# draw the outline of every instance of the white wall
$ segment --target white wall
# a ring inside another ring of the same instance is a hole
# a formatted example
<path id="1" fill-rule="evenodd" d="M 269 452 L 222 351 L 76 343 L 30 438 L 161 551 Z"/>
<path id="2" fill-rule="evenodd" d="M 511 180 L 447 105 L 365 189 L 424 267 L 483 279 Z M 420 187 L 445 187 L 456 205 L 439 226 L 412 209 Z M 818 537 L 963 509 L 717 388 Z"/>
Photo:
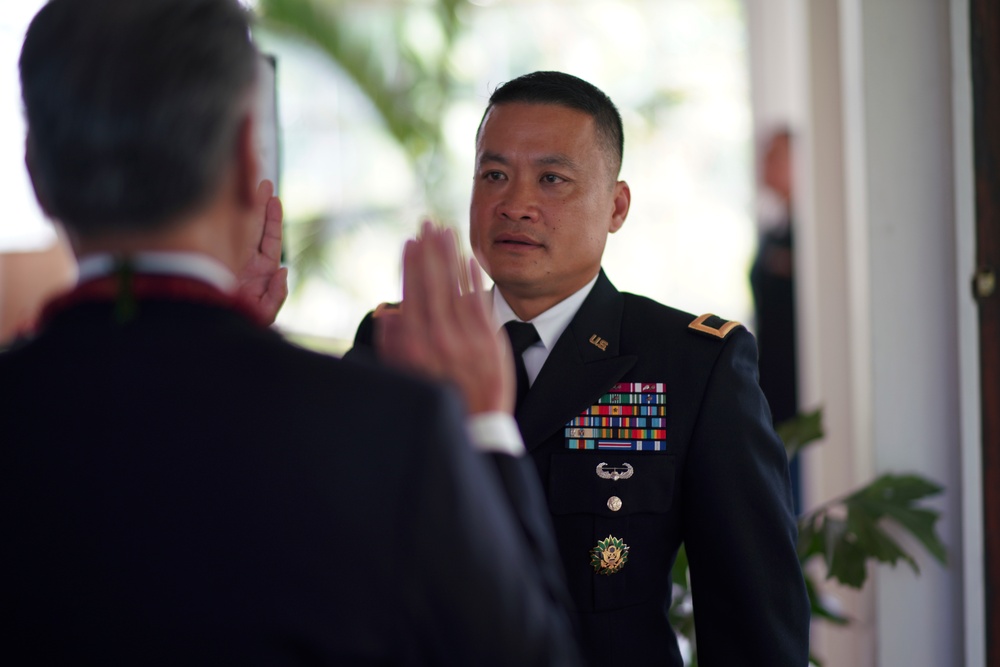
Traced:
<path id="1" fill-rule="evenodd" d="M 799 114 L 801 159 L 797 236 L 803 405 L 824 405 L 828 436 L 806 461 L 808 501 L 819 502 L 885 472 L 914 472 L 941 483 L 947 492 L 933 504 L 944 513 L 938 528 L 951 554 L 948 568 L 941 567 L 913 543 L 905 543 L 919 555 L 919 578 L 905 566 L 875 568 L 866 594 L 843 598 L 856 623 L 845 632 L 825 629 L 814 636 L 814 648 L 832 667 L 982 665 L 981 545 L 978 440 L 978 368 L 975 314 L 967 296 L 973 243 L 971 152 L 968 88 L 967 0 L 813 0 L 796 2 L 745 0 L 751 35 L 751 58 L 762 53 L 761 15 L 771 15 L 770 27 L 786 25 L 798 69 L 779 66 L 775 74 L 755 66 L 752 79 L 791 80 L 791 100 L 785 90 L 767 103 Z"/>
<path id="2" fill-rule="evenodd" d="M 953 556 L 948 570 L 920 554 L 921 576 L 916 579 L 905 568 L 882 568 L 875 582 L 878 665 L 958 665 L 962 659 L 962 593 L 961 486 L 955 250 L 950 19 L 947 5 L 933 0 L 843 0 L 841 13 L 844 59 L 843 82 L 847 112 L 848 236 L 851 253 L 848 257 L 854 366 L 855 432 L 860 442 L 870 441 L 875 473 L 913 471 L 940 482 L 948 491 L 936 505 L 944 514 L 939 529 Z"/>
<path id="3" fill-rule="evenodd" d="M 751 103 L 754 120 L 755 134 L 760 135 L 776 124 L 784 124 L 797 122 L 802 101 L 793 85 L 799 44 L 794 11 L 800 0 L 744 0 L 745 14 L 750 36 Z"/>
<path id="4" fill-rule="evenodd" d="M 815 0 L 801 5 L 800 32 L 805 35 L 801 59 L 805 64 L 795 84 L 806 101 L 801 144 L 802 158 L 799 173 L 802 195 L 799 201 L 797 237 L 798 300 L 802 397 L 804 406 L 823 406 L 826 436 L 822 444 L 808 452 L 805 461 L 808 507 L 848 494 L 874 477 L 869 436 L 857 428 L 858 417 L 867 414 L 864 395 L 854 386 L 859 366 L 864 366 L 864 348 L 852 344 L 852 308 L 858 298 L 849 289 L 850 258 L 858 253 L 850 244 L 846 161 L 847 139 L 844 116 L 842 44 L 839 0 Z M 843 613 L 853 620 L 847 628 L 825 623 L 816 624 L 812 649 L 834 666 L 873 667 L 876 663 L 877 630 L 874 586 L 870 584 L 860 591 L 826 582 L 823 590 L 841 601 Z"/>

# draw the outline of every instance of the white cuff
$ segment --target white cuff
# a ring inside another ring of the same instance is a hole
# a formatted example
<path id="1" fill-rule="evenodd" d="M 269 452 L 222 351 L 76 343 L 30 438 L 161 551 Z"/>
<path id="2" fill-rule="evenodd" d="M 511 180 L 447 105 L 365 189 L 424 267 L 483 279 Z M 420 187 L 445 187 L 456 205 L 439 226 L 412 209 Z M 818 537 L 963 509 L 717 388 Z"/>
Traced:
<path id="1" fill-rule="evenodd" d="M 526 452 L 517 424 L 512 416 L 503 412 L 486 412 L 468 416 L 467 422 L 469 435 L 474 446 L 478 451 L 486 453 L 502 453 L 514 456 L 523 456 Z"/>

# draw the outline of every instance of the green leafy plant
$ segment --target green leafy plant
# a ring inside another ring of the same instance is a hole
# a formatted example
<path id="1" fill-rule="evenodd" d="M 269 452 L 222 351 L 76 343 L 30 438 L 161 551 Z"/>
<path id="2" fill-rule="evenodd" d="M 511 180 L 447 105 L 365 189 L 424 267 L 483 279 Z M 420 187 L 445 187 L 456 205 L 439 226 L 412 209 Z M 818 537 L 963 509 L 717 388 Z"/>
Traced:
<path id="1" fill-rule="evenodd" d="M 459 15 L 467 0 L 435 0 L 424 3 L 367 3 L 354 0 L 257 0 L 256 10 L 260 20 L 254 31 L 257 39 L 289 39 L 313 47 L 339 69 L 371 104 L 371 110 L 393 141 L 401 148 L 424 199 L 425 213 L 438 220 L 448 220 L 450 211 L 443 184 L 449 176 L 443 138 L 443 120 L 448 102 L 456 96 L 461 84 L 453 77 L 456 41 L 464 27 Z M 306 276 L 323 275 L 328 244 L 340 233 L 359 225 L 408 218 L 414 211 L 393 210 L 373 201 L 360 210 L 325 210 L 306 219 L 286 219 L 286 245 L 294 272 L 293 289 L 302 285 Z M 436 38 L 419 41 L 406 28 L 416 21 L 427 28 Z"/>
<path id="2" fill-rule="evenodd" d="M 844 626 L 851 621 L 823 600 L 814 577 L 805 566 L 814 559 L 823 559 L 827 579 L 855 589 L 862 589 L 867 579 L 868 565 L 873 562 L 895 565 L 901 561 L 909 565 L 916 575 L 920 573 L 917 561 L 900 543 L 892 533 L 900 531 L 907 533 L 924 547 L 930 555 L 943 565 L 947 564 L 946 548 L 934 528 L 941 513 L 921 506 L 920 502 L 942 492 L 942 487 L 916 475 L 885 474 L 851 493 L 829 501 L 803 514 L 798 520 L 798 556 L 803 569 L 813 617 Z M 696 633 L 687 557 L 682 548 L 673 570 L 674 598 L 670 611 L 670 619 L 676 633 L 689 644 L 691 667 L 697 667 Z M 804 413 L 776 427 L 791 460 L 805 448 L 823 437 L 821 410 Z M 819 657 L 809 656 L 812 664 L 823 665 Z"/>
<path id="3" fill-rule="evenodd" d="M 266 29 L 292 36 L 315 46 L 330 58 L 358 87 L 370 101 L 389 132 L 417 164 L 427 152 L 436 149 L 441 137 L 440 115 L 456 84 L 449 73 L 448 65 L 456 37 L 461 27 L 457 9 L 465 0 L 443 0 L 412 6 L 401 4 L 391 12 L 367 12 L 362 3 L 337 0 L 258 0 L 258 10 Z M 405 23 L 417 12 L 428 12 L 440 30 L 441 40 L 431 45 L 417 45 L 405 36 Z"/>

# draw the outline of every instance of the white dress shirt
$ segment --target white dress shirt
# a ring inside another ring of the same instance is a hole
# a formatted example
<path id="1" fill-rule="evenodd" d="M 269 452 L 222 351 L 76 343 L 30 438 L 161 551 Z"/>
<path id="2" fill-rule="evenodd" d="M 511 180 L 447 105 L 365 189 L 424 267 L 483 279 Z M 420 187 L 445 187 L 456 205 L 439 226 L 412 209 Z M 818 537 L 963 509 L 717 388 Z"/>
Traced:
<path id="1" fill-rule="evenodd" d="M 536 327 L 540 340 L 525 350 L 522 356 L 529 381 L 529 387 L 532 385 L 556 343 L 571 321 L 595 284 L 598 276 L 596 274 L 593 279 L 579 290 L 529 321 Z M 506 301 L 498 289 L 493 289 L 493 315 L 498 331 L 507 322 L 513 320 L 522 322 Z"/>

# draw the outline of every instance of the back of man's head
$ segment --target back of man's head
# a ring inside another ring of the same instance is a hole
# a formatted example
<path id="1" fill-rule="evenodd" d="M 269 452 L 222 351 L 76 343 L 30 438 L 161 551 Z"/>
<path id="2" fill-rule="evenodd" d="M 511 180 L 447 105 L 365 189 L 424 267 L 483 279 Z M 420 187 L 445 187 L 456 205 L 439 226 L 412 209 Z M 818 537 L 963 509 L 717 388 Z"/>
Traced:
<path id="1" fill-rule="evenodd" d="M 236 0 L 50 0 L 31 21 L 20 56 L 21 83 L 28 128 L 27 157 L 35 188 L 46 211 L 81 238 L 157 230 L 204 201 L 215 191 L 234 153 L 242 119 L 249 108 L 258 59 L 249 34 L 249 15 Z"/>
<path id="2" fill-rule="evenodd" d="M 596 86 L 573 75 L 556 71 L 536 71 L 513 79 L 497 87 L 491 96 L 480 125 L 479 132 L 489 112 L 495 106 L 511 103 L 542 104 L 551 104 L 569 108 L 586 113 L 593 118 L 602 149 L 606 152 L 614 175 L 619 173 L 623 155 L 623 129 L 620 113 L 610 98 Z"/>

